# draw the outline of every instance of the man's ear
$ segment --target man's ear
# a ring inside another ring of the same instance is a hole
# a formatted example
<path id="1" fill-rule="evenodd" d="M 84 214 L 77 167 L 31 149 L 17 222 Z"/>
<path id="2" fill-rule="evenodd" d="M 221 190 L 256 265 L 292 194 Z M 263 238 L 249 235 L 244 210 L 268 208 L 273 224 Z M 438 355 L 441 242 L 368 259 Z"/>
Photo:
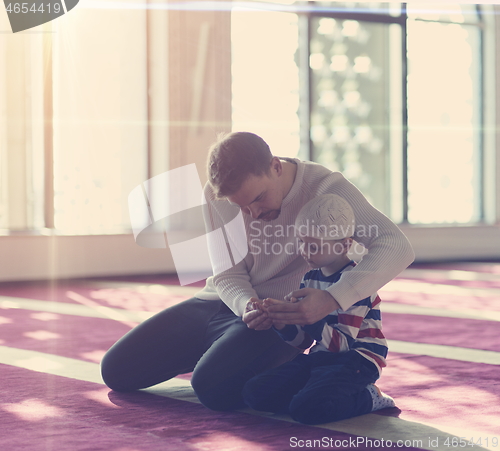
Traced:
<path id="1" fill-rule="evenodd" d="M 270 164 L 270 168 L 272 173 L 277 175 L 280 176 L 282 175 L 283 171 L 283 166 L 281 160 L 277 157 L 273 157 Z"/>

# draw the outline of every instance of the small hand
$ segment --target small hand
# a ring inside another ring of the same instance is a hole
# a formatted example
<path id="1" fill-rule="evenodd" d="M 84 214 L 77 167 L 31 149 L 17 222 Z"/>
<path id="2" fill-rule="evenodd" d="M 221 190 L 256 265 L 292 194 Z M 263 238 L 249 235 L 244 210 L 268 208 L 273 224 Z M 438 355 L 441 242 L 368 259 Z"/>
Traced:
<path id="1" fill-rule="evenodd" d="M 276 303 L 268 307 L 268 314 L 273 322 L 281 322 L 285 324 L 296 324 L 300 325 L 313 324 L 341 307 L 328 291 L 311 288 L 305 288 L 294 291 L 284 298 L 290 302 L 284 302 Z"/>

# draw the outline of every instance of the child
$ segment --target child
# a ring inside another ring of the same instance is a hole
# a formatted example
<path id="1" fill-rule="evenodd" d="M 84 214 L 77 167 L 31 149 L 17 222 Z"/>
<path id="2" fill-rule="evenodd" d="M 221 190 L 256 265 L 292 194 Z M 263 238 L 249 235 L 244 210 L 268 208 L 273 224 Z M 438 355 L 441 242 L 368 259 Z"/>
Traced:
<path id="1" fill-rule="evenodd" d="M 253 377 L 246 384 L 242 393 L 246 404 L 256 410 L 280 413 L 289 413 L 296 421 L 307 424 L 318 424 L 345 419 L 388 407 L 395 407 L 393 399 L 382 393 L 373 383 L 380 377 L 381 368 L 386 366 L 387 344 L 381 329 L 380 299 L 376 293 L 371 296 L 361 300 L 345 311 L 338 309 L 314 324 L 301 326 L 274 323 L 273 327 L 284 340 L 295 347 L 306 350 L 316 341 L 308 354 L 301 354 L 291 361 Z M 347 255 L 354 231 L 354 214 L 349 204 L 342 197 L 332 194 L 327 194 L 312 199 L 300 211 L 294 226 L 300 238 L 300 253 L 313 269 L 304 275 L 300 288 L 311 288 L 325 290 L 340 279 L 343 273 L 352 269 L 356 265 Z M 266 299 L 256 307 L 265 311 L 269 305 L 285 301 Z M 288 302 L 298 302 L 297 298 L 290 298 Z"/>

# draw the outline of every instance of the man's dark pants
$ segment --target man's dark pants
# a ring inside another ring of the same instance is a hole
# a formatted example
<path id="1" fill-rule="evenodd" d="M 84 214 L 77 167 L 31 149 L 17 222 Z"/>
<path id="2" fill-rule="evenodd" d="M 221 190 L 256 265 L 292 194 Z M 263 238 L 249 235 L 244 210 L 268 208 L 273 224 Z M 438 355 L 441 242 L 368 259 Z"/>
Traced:
<path id="1" fill-rule="evenodd" d="M 273 330 L 259 331 L 248 329 L 245 323 L 238 317 L 220 300 L 210 301 L 193 298 L 160 312 L 133 329 L 112 346 L 106 354 L 101 364 L 102 377 L 107 386 L 116 391 L 133 391 L 160 383 L 183 373 L 193 372 L 191 383 L 195 392 L 202 404 L 214 410 L 229 410 L 243 406 L 241 393 L 246 382 L 255 375 L 288 361 L 298 354 L 298 350 L 285 343 Z"/>

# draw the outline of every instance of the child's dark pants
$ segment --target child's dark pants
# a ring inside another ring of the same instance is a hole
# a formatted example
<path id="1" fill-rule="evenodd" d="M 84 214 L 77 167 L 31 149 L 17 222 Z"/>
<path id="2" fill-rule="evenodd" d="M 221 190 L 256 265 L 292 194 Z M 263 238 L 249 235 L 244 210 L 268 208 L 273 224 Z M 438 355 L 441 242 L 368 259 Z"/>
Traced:
<path id="1" fill-rule="evenodd" d="M 246 404 L 256 410 L 278 413 L 289 413 L 295 421 L 307 424 L 318 424 L 341 420 L 372 412 L 372 398 L 366 386 L 379 378 L 377 367 L 355 351 L 337 353 L 318 351 L 306 355 L 300 354 L 292 360 L 276 368 L 268 370 L 250 379 L 244 387 L 243 396 Z"/>

